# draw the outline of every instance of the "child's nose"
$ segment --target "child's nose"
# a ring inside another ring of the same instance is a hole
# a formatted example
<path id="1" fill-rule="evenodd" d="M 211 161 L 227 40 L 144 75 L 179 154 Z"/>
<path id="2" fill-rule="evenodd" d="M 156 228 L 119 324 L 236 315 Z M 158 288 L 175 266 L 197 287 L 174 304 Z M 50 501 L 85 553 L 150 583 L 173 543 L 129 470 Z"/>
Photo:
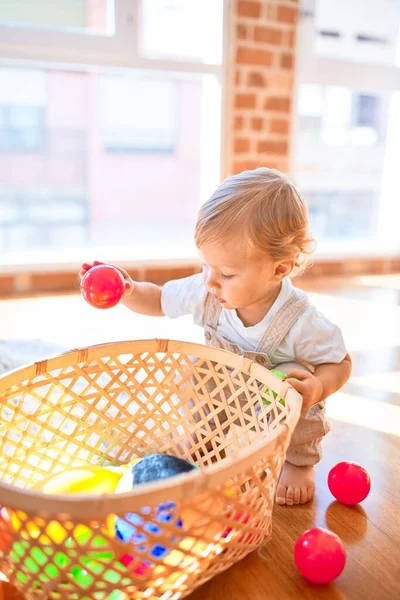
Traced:
<path id="1" fill-rule="evenodd" d="M 217 283 L 215 276 L 210 272 L 209 272 L 206 278 L 206 284 L 207 288 L 211 290 L 212 288 L 216 287 Z"/>

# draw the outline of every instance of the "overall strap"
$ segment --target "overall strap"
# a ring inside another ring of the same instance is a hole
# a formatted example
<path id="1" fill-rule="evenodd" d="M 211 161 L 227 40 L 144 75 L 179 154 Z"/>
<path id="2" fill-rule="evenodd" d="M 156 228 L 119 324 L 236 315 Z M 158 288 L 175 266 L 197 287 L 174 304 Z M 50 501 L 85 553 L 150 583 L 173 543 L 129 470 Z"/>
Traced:
<path id="1" fill-rule="evenodd" d="M 214 295 L 209 292 L 206 297 L 204 309 L 203 320 L 203 327 L 207 326 L 210 327 L 216 331 L 220 314 L 222 309 L 221 305 L 216 299 Z"/>
<path id="2" fill-rule="evenodd" d="M 301 315 L 307 310 L 310 305 L 308 298 L 301 298 L 297 291 L 294 289 L 291 295 L 278 311 L 263 335 L 257 347 L 257 351 L 272 356 L 289 331 Z"/>

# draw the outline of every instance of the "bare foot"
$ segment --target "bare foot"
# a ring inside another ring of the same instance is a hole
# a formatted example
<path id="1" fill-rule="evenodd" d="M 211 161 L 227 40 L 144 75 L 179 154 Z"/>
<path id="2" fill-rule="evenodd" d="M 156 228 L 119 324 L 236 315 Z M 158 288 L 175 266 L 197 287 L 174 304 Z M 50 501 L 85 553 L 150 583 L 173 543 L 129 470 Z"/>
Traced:
<path id="1" fill-rule="evenodd" d="M 312 499 L 315 491 L 315 469 L 311 466 L 296 466 L 289 463 L 285 462 L 278 485 L 276 496 L 276 502 L 280 505 L 290 505 L 304 504 Z"/>

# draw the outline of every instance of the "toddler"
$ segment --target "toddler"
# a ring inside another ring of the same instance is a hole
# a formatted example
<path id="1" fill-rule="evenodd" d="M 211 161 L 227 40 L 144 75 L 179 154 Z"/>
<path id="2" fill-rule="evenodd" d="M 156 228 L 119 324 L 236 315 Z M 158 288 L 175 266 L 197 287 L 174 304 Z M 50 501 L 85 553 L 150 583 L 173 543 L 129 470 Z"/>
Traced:
<path id="1" fill-rule="evenodd" d="M 195 323 L 203 327 L 207 344 L 246 356 L 269 368 L 277 368 L 286 373 L 291 384 L 303 397 L 302 414 L 291 441 L 277 490 L 277 504 L 303 504 L 312 499 L 315 488 L 314 465 L 321 460 L 321 439 L 330 430 L 325 415 L 325 399 L 341 388 L 350 377 L 351 363 L 340 330 L 318 311 L 310 302 L 306 294 L 293 286 L 289 277 L 305 269 L 313 248 L 313 240 L 309 235 L 307 206 L 293 184 L 276 169 L 260 168 L 227 178 L 200 209 L 195 229 L 195 241 L 202 263 L 202 274 L 167 282 L 162 288 L 152 283 L 136 282 L 123 269 L 127 290 L 122 303 L 132 310 L 145 315 L 176 317 L 192 314 Z M 84 263 L 80 274 L 81 278 L 92 265 Z"/>

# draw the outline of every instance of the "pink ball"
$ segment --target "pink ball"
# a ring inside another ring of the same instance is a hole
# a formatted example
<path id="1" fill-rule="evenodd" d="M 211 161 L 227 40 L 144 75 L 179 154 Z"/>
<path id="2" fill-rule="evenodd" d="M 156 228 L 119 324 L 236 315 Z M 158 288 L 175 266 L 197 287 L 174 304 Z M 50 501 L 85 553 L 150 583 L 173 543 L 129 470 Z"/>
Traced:
<path id="1" fill-rule="evenodd" d="M 342 541 L 337 535 L 325 528 L 313 528 L 304 532 L 298 539 L 295 545 L 294 552 L 295 563 L 298 569 L 306 579 L 314 583 L 321 584 L 325 584 L 329 583 L 338 577 L 342 572 L 344 568 L 346 560 L 346 552 Z"/>
<path id="2" fill-rule="evenodd" d="M 336 499 L 344 504 L 353 505 L 360 503 L 368 496 L 371 486 L 371 482 L 368 472 L 360 465 L 353 462 L 343 461 L 334 466 L 329 473 L 328 478 L 328 486 L 331 492 Z"/>

